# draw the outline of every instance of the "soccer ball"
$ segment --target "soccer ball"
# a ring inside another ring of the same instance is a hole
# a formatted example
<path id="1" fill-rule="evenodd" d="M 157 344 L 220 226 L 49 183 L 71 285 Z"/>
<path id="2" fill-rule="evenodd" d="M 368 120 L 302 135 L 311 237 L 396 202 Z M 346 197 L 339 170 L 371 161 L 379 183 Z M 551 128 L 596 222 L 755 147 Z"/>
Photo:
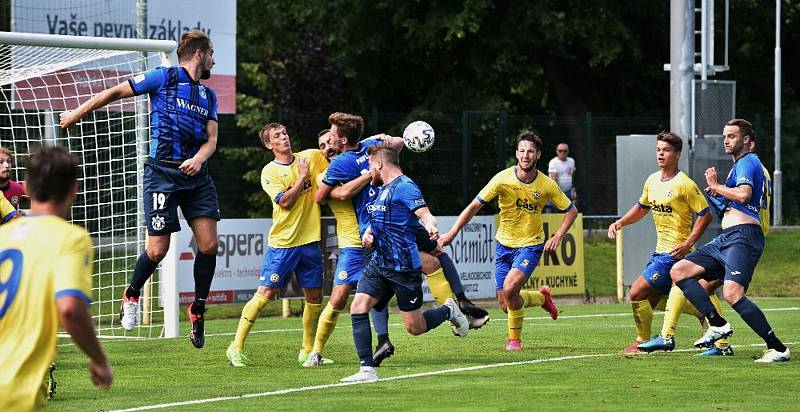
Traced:
<path id="1" fill-rule="evenodd" d="M 405 145 L 411 151 L 419 153 L 427 151 L 433 146 L 435 139 L 435 134 L 433 128 L 427 123 L 423 121 L 416 121 L 409 124 L 405 129 L 403 133 L 403 137 Z"/>

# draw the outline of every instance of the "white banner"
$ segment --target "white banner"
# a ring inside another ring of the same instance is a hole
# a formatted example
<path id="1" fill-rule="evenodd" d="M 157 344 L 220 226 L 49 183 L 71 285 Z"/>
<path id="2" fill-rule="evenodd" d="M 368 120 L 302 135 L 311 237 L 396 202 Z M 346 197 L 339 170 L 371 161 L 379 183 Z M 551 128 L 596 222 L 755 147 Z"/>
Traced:
<path id="1" fill-rule="evenodd" d="M 445 247 L 444 251 L 450 256 L 458 270 L 465 293 L 468 298 L 495 298 L 494 264 L 496 243 L 494 237 L 496 229 L 494 216 L 475 216 L 458 234 L 451 245 Z M 440 232 L 445 233 L 456 222 L 457 216 L 439 216 L 437 219 Z M 423 286 L 424 292 L 424 300 L 429 301 L 433 300 L 426 281 Z"/>
<path id="2" fill-rule="evenodd" d="M 192 29 L 198 29 L 208 34 L 214 45 L 216 63 L 210 79 L 205 82 L 217 92 L 219 113 L 235 113 L 236 43 L 236 0 L 149 0 L 148 5 L 148 20 L 146 38 L 179 41 L 181 35 Z M 61 0 L 57 2 L 50 0 L 17 0 L 12 3 L 12 31 L 21 32 L 100 37 L 127 38 L 137 38 L 136 0 Z"/>

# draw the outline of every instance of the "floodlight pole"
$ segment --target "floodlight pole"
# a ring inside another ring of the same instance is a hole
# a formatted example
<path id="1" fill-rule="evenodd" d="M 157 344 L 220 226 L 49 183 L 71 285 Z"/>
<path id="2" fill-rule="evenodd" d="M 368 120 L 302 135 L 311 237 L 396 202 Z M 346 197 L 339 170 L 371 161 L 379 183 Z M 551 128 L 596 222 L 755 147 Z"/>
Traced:
<path id="1" fill-rule="evenodd" d="M 775 26 L 776 44 L 774 54 L 775 59 L 774 76 L 774 122 L 775 136 L 774 151 L 775 161 L 773 177 L 774 191 L 773 202 L 774 206 L 773 221 L 773 225 L 780 226 L 782 223 L 782 182 L 781 159 L 781 85 L 782 67 L 780 31 L 781 23 L 781 0 L 776 0 L 776 21 Z"/>
<path id="2" fill-rule="evenodd" d="M 683 139 L 687 147 L 692 139 L 691 132 L 691 115 L 692 111 L 691 90 L 694 73 L 694 0 L 670 0 L 670 130 L 679 134 Z M 690 164 L 689 156 L 682 156 L 679 161 L 679 167 L 687 171 Z"/>

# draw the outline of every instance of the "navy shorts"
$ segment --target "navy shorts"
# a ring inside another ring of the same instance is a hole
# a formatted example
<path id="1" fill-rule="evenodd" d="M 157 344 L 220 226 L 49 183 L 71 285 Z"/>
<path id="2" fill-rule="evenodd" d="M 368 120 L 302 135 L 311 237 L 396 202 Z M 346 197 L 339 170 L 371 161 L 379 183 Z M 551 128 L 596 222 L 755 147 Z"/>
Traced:
<path id="1" fill-rule="evenodd" d="M 672 282 L 670 275 L 670 271 L 672 267 L 677 261 L 668 253 L 653 253 L 651 259 L 645 267 L 642 275 L 646 281 L 658 291 L 662 295 L 666 296 L 670 293 Z"/>
<path id="2" fill-rule="evenodd" d="M 379 311 L 384 309 L 394 295 L 396 295 L 399 309 L 404 312 L 410 312 L 421 308 L 423 299 L 422 280 L 422 275 L 421 271 L 403 272 L 397 272 L 380 268 L 373 260 L 367 267 L 358 283 L 357 293 L 364 293 L 378 300 L 374 308 Z"/>
<path id="3" fill-rule="evenodd" d="M 415 241 L 419 251 L 428 253 L 432 253 L 438 246 L 438 242 L 430 239 L 430 236 L 425 228 L 420 223 L 415 230 Z"/>
<path id="4" fill-rule="evenodd" d="M 764 237 L 760 225 L 752 224 L 741 224 L 724 229 L 722 233 L 705 245 L 685 257 L 688 260 L 704 268 L 705 272 L 702 278 L 709 281 L 717 280 L 734 281 L 740 284 L 747 290 L 753 274 L 764 248 Z"/>
<path id="5" fill-rule="evenodd" d="M 496 290 L 502 290 L 506 276 L 512 268 L 516 268 L 524 273 L 526 280 L 530 278 L 542 255 L 544 244 L 515 248 L 511 248 L 503 245 L 497 241 L 495 263 L 496 271 L 495 276 Z"/>
<path id="6" fill-rule="evenodd" d="M 206 216 L 220 221 L 219 203 L 216 188 L 205 164 L 196 176 L 189 176 L 181 172 L 176 164 L 160 162 L 149 157 L 143 171 L 143 184 L 145 215 L 149 235 L 153 236 L 169 234 L 181 230 L 177 210 L 179 206 L 188 222 L 197 217 Z"/>
<path id="7" fill-rule="evenodd" d="M 265 255 L 259 280 L 259 285 L 276 288 L 282 288 L 287 285 L 293 272 L 296 276 L 299 288 L 321 288 L 323 283 L 323 270 L 322 255 L 318 241 L 296 247 L 278 248 L 269 247 Z"/>
<path id="8" fill-rule="evenodd" d="M 362 248 L 358 247 L 346 247 L 340 249 L 334 279 L 334 285 L 356 285 L 363 274 L 365 265 L 364 260 L 364 253 Z"/>

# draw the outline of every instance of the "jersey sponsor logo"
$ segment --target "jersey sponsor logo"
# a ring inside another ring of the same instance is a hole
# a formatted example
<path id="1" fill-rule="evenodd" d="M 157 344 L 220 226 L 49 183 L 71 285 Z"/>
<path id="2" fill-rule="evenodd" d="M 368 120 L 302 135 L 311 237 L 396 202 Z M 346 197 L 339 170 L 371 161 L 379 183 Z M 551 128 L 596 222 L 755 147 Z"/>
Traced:
<path id="1" fill-rule="evenodd" d="M 414 202 L 415 205 L 424 205 L 426 203 L 424 199 L 415 199 Z"/>
<path id="2" fill-rule="evenodd" d="M 165 218 L 161 216 L 157 215 L 152 218 L 151 222 L 151 226 L 153 230 L 158 231 L 162 230 L 165 226 Z"/>
<path id="3" fill-rule="evenodd" d="M 386 206 L 384 205 L 379 205 L 369 204 L 366 209 L 368 213 L 373 213 L 376 211 L 386 212 Z"/>
<path id="4" fill-rule="evenodd" d="M 356 164 L 359 165 L 360 165 L 368 161 L 368 154 L 365 153 L 357 158 L 356 159 Z"/>
<path id="5" fill-rule="evenodd" d="M 517 199 L 515 205 L 516 203 L 517 208 L 520 208 L 526 210 L 530 212 L 534 212 L 538 209 L 538 205 L 531 203 L 529 203 L 528 199 Z"/>
<path id="6" fill-rule="evenodd" d="M 206 90 L 207 89 L 203 86 L 201 84 L 198 88 L 198 92 L 200 97 L 205 100 L 207 99 Z"/>
<path id="7" fill-rule="evenodd" d="M 196 104 L 190 103 L 186 100 L 181 98 L 176 98 L 177 106 L 183 109 L 185 109 L 193 112 L 198 113 L 204 116 L 208 116 L 209 110 Z"/>
<path id="8" fill-rule="evenodd" d="M 656 211 L 654 212 L 668 213 L 672 213 L 673 211 L 672 207 L 668 205 L 653 203 L 655 202 L 651 202 L 651 210 Z"/>
<path id="9" fill-rule="evenodd" d="M 348 277 L 348 272 L 343 270 L 338 273 L 338 279 L 341 280 L 346 280 Z"/>

